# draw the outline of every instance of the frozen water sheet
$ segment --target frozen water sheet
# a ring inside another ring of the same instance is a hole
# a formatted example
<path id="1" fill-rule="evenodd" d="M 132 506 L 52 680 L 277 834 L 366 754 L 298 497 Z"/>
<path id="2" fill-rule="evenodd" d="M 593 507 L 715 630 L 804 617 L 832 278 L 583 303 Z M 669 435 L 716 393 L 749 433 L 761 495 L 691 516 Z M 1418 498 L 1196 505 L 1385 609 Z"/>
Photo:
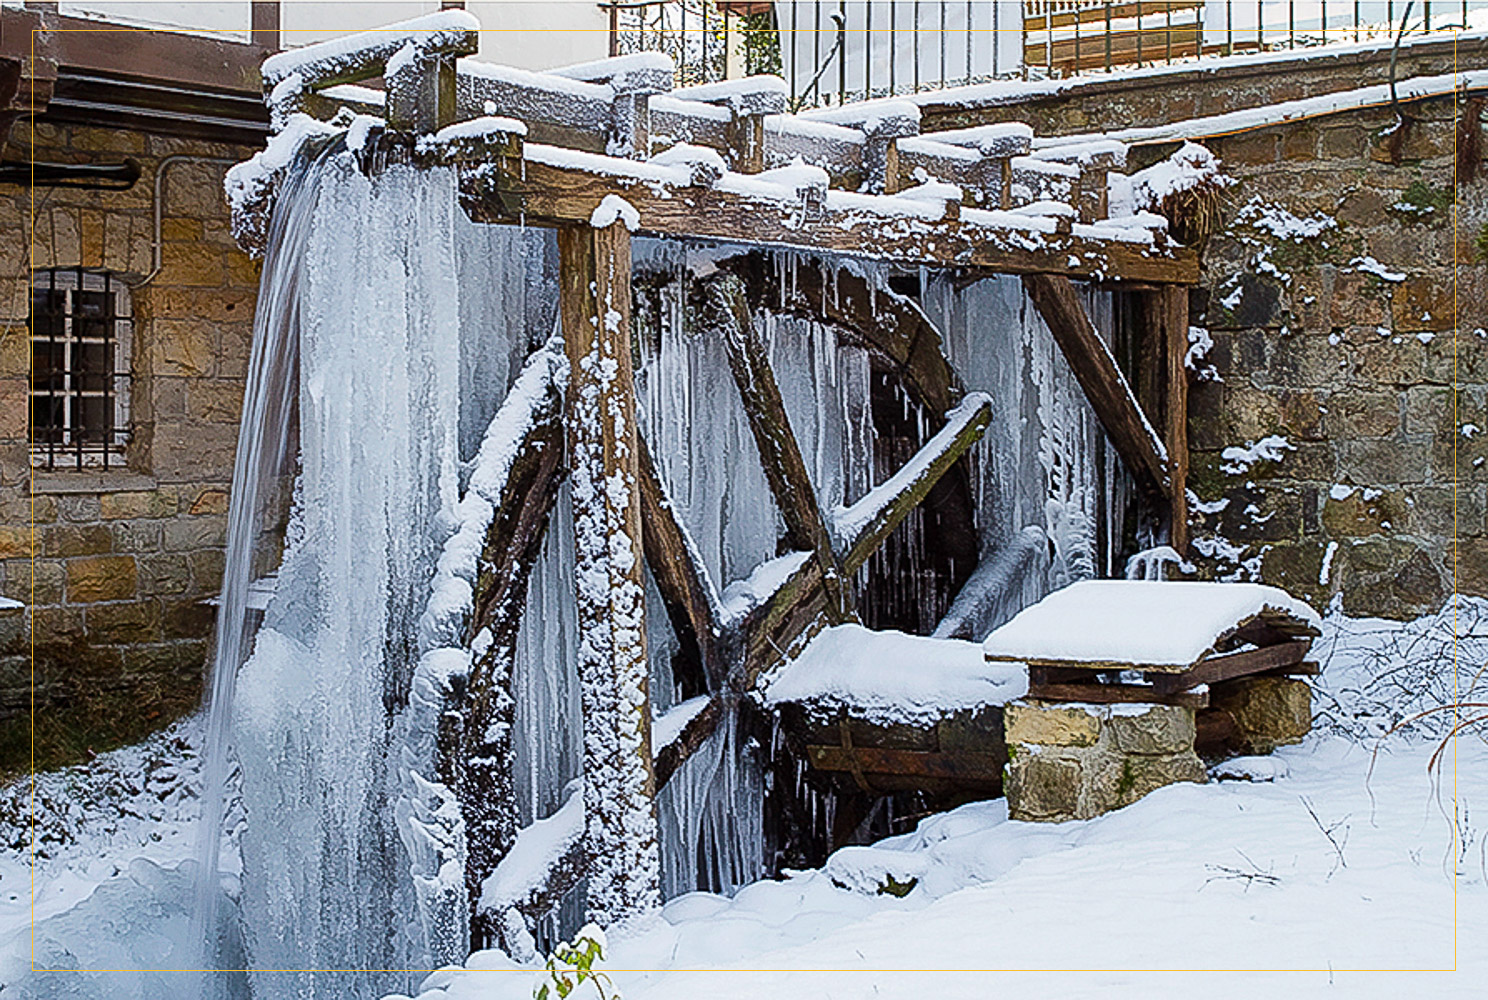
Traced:
<path id="1" fill-rule="evenodd" d="M 1266 612 L 1296 619 L 1317 630 L 1321 620 L 1312 608 L 1277 588 L 1258 584 L 1233 583 L 1088 580 L 1070 585 L 1026 609 L 987 637 L 982 647 L 989 661 L 1012 661 L 1131 664 L 1164 667 L 1188 667 L 1213 649 L 1216 642 L 1244 622 Z"/>

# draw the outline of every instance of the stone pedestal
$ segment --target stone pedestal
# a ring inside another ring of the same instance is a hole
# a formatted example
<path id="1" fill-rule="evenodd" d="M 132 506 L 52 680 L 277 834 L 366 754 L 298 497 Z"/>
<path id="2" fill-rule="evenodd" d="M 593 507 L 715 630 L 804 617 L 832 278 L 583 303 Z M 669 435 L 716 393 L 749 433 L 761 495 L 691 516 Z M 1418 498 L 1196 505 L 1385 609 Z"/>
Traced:
<path id="1" fill-rule="evenodd" d="M 1248 754 L 1266 754 L 1279 746 L 1299 743 L 1311 729 L 1311 687 L 1305 680 L 1289 677 L 1253 676 L 1216 684 L 1211 687 L 1211 708 L 1207 711 L 1215 715 L 1229 737 L 1227 741 L 1235 750 Z"/>
<path id="2" fill-rule="evenodd" d="M 1008 704 L 1005 715 L 1006 737 L 1010 758 L 1005 785 L 1011 819 L 1048 822 L 1090 818 L 1128 805 L 1158 787 L 1180 781 L 1204 782 L 1206 769 L 1194 751 L 1195 715 L 1191 708 L 1163 705 L 1094 705 L 1054 703 L 1027 699 Z"/>

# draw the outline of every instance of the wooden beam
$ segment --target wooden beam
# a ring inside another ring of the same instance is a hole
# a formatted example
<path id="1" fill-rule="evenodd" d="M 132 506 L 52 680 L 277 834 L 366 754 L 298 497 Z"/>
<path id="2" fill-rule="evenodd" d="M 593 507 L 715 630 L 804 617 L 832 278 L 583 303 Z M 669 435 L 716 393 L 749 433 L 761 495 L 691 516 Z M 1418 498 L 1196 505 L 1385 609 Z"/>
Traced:
<path id="1" fill-rule="evenodd" d="M 1148 678 L 1159 693 L 1165 694 L 1188 690 L 1203 684 L 1212 684 L 1245 676 L 1275 671 L 1284 672 L 1290 668 L 1299 667 L 1312 646 L 1310 638 L 1207 658 L 1185 672 L 1178 674 L 1158 673 Z"/>
<path id="2" fill-rule="evenodd" d="M 815 559 L 806 559 L 797 570 L 786 578 L 772 596 L 753 610 L 737 628 L 742 638 L 742 653 L 740 689 L 751 690 L 759 676 L 798 651 L 804 638 L 808 638 L 828 622 L 827 608 L 828 604 L 819 565 Z"/>
<path id="3" fill-rule="evenodd" d="M 1170 497 L 1171 483 L 1167 451 L 1137 402 L 1128 381 L 1086 313 L 1072 284 L 1066 277 L 1051 275 L 1025 275 L 1023 280 L 1027 292 L 1046 323 L 1109 438 L 1141 489 L 1154 499 Z"/>
<path id="4" fill-rule="evenodd" d="M 859 746 L 807 745 L 805 758 L 812 767 L 822 770 L 867 774 L 901 775 L 940 779 L 980 781 L 1000 783 L 1005 758 L 997 754 L 973 751 L 934 752 Z"/>
<path id="5" fill-rule="evenodd" d="M 655 757 L 655 768 L 657 788 L 664 787 L 682 764 L 706 742 L 716 729 L 725 714 L 721 700 L 715 697 L 687 723 L 674 741 L 657 749 Z"/>
<path id="6" fill-rule="evenodd" d="M 841 514 L 837 524 L 850 526 L 839 530 L 839 536 L 851 531 L 851 538 L 844 541 L 846 552 L 842 560 L 843 572 L 851 578 L 910 512 L 921 503 L 940 479 L 982 436 L 991 420 L 991 399 L 985 393 L 972 393 L 958 408 L 947 415 L 945 426 L 897 473 Z"/>
<path id="7" fill-rule="evenodd" d="M 643 545 L 646 557 L 684 656 L 695 661 L 703 676 L 700 691 L 720 692 L 728 675 L 719 647 L 720 628 L 716 608 L 716 599 L 690 538 L 679 522 L 643 437 L 637 434 L 638 468 L 641 493 Z"/>
<path id="8" fill-rule="evenodd" d="M 1121 704 L 1125 703 L 1178 705 L 1197 709 L 1209 707 L 1209 692 L 1178 692 L 1161 694 L 1151 687 L 1138 685 L 1089 683 L 1081 684 L 1064 684 L 1030 685 L 1026 696 L 1033 699 L 1060 702 L 1080 702 L 1098 704 Z"/>
<path id="9" fill-rule="evenodd" d="M 531 569 L 537 561 L 546 524 L 561 482 L 564 445 L 561 395 L 551 373 L 553 365 L 563 363 L 544 348 L 530 360 L 519 379 L 541 378 L 542 393 L 509 395 L 503 409 L 529 399 L 531 405 L 521 422 L 528 428 L 499 487 L 495 513 L 486 534 L 465 642 L 467 649 L 476 635 L 486 631 L 491 641 L 472 665 L 457 742 L 442 739 L 442 756 L 450 762 L 440 770 L 459 799 L 467 836 L 466 886 L 473 909 L 485 880 L 511 847 L 517 828 L 513 775 L 515 703 L 512 697 L 512 670 Z"/>
<path id="10" fill-rule="evenodd" d="M 826 253 L 877 258 L 915 264 L 1017 274 L 1046 273 L 1078 277 L 1189 284 L 1198 282 L 1198 256 L 1192 249 L 1102 239 L 1090 232 L 1065 234 L 1034 231 L 1007 214 L 962 209 L 959 219 L 904 217 L 905 200 L 829 190 L 820 211 L 808 203 L 720 187 L 689 187 L 664 168 L 529 144 L 525 146 L 526 159 L 505 172 L 472 166 L 461 173 L 461 204 L 474 221 L 547 225 L 586 224 L 606 195 L 622 197 L 638 212 L 637 232 L 646 235 L 793 247 Z M 514 213 L 506 204 L 514 186 L 524 191 L 522 212 Z"/>
<path id="11" fill-rule="evenodd" d="M 1187 289 L 1179 286 L 1168 286 L 1156 294 L 1161 302 L 1166 351 L 1164 429 L 1170 472 L 1169 544 L 1182 556 L 1187 557 L 1190 535 L 1188 521 L 1187 481 L 1189 458 L 1187 426 L 1188 412 L 1188 372 L 1186 362 L 1189 347 L 1188 336 L 1189 314 Z"/>
<path id="12" fill-rule="evenodd" d="M 786 526 L 786 543 L 792 548 L 812 552 L 821 573 L 822 584 L 828 599 L 828 613 L 836 621 L 846 620 L 851 614 L 851 598 L 835 556 L 830 533 L 818 505 L 816 494 L 794 434 L 764 346 L 754 328 L 742 281 L 735 274 L 723 273 L 707 282 L 706 294 L 711 305 L 718 313 L 729 362 L 759 454 L 766 478 Z"/>
<path id="13" fill-rule="evenodd" d="M 559 231 L 561 325 L 570 364 L 568 430 L 575 532 L 579 649 L 578 660 L 583 712 L 586 838 L 590 854 L 588 918 L 606 925 L 659 906 L 659 846 L 654 805 L 655 784 L 651 748 L 640 496 L 631 339 L 630 234 L 619 220 L 605 228 L 571 227 Z"/>

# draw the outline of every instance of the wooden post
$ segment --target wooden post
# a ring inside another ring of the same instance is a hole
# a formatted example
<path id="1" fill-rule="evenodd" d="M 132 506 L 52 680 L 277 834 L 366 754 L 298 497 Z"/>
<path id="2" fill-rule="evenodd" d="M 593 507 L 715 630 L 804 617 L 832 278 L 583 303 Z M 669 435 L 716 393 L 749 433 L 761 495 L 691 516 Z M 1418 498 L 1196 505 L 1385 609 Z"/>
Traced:
<path id="1" fill-rule="evenodd" d="M 269 52 L 276 52 L 280 49 L 281 4 L 276 0 L 251 0 L 251 42 Z"/>
<path id="2" fill-rule="evenodd" d="M 1188 290 L 1185 286 L 1167 285 L 1160 291 L 1166 348 L 1165 435 L 1171 483 L 1170 544 L 1180 555 L 1187 556 L 1189 536 L 1186 480 L 1189 463 L 1187 424 L 1188 375 L 1186 361 L 1188 349 Z"/>
<path id="3" fill-rule="evenodd" d="M 586 839 L 590 856 L 588 916 L 601 924 L 610 924 L 659 906 L 659 849 L 654 806 L 655 782 L 651 749 L 638 456 L 631 346 L 631 256 L 629 231 L 619 221 L 603 229 L 569 227 L 559 230 L 561 323 L 570 367 L 568 410 L 570 465 L 575 528 L 580 677 L 583 709 Z"/>

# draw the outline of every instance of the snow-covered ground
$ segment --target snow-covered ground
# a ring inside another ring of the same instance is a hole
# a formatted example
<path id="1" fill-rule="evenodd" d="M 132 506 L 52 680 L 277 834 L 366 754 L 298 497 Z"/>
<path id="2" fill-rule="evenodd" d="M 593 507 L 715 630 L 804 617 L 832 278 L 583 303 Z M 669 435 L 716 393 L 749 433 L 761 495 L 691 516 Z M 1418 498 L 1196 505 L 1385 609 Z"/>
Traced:
<path id="1" fill-rule="evenodd" d="M 1477 997 L 1488 982 L 1488 848 L 1480 803 L 1488 802 L 1488 746 L 1472 735 L 1459 739 L 1435 778 L 1427 766 L 1449 719 L 1430 718 L 1384 733 L 1455 686 L 1462 693 L 1488 653 L 1488 637 L 1452 643 L 1450 630 L 1488 636 L 1488 602 L 1471 601 L 1410 626 L 1329 616 L 1317 652 L 1326 664 L 1316 702 L 1320 724 L 1306 744 L 1224 770 L 1260 778 L 1168 787 L 1115 814 L 1056 826 L 1010 822 L 1003 801 L 977 803 L 922 821 L 916 832 L 834 855 L 825 869 L 748 886 L 731 900 L 699 892 L 674 900 L 649 924 L 611 935 L 607 971 L 626 1000 L 812 995 L 835 998 L 983 996 L 995 991 L 1021 997 Z M 193 724 L 41 782 L 34 938 L 39 962 L 76 968 L 171 967 L 188 916 L 195 820 Z M 26 852 L 28 797 L 23 787 L 0 795 L 0 996 L 191 997 L 196 991 L 179 974 L 31 973 L 33 876 Z M 472 956 L 467 970 L 434 973 L 422 985 L 421 1000 L 514 1000 L 531 996 L 534 975 L 489 951 Z M 873 891 L 888 875 L 916 886 L 902 898 Z"/>

